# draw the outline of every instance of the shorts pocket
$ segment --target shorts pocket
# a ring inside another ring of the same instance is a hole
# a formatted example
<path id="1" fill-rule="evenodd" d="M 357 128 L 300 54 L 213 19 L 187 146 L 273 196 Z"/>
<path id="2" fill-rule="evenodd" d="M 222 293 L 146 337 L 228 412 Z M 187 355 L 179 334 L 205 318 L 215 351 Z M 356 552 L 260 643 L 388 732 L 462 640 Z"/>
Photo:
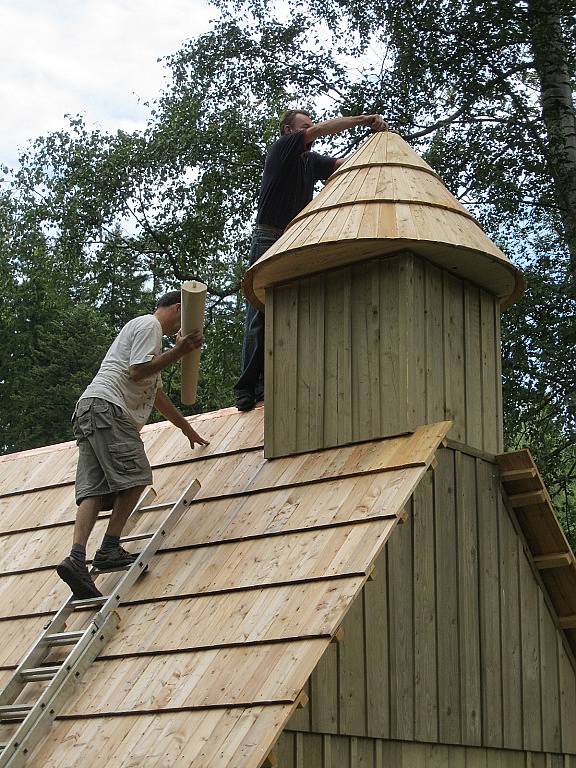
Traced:
<path id="1" fill-rule="evenodd" d="M 113 443 L 108 446 L 108 448 L 113 466 L 116 471 L 124 473 L 131 473 L 140 472 L 146 469 L 148 464 L 143 447 L 137 446 L 127 443 Z"/>

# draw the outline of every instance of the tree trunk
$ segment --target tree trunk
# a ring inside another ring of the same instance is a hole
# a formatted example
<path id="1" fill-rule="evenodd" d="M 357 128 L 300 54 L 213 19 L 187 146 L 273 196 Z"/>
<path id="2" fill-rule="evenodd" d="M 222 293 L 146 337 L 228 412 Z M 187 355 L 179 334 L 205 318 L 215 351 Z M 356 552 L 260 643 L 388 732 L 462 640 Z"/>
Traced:
<path id="1" fill-rule="evenodd" d="M 547 160 L 554 183 L 556 197 L 570 255 L 570 282 L 573 289 L 576 282 L 576 119 L 567 54 L 561 23 L 559 0 L 529 0 L 528 6 L 530 29 L 530 39 L 535 67 L 540 83 L 542 115 L 547 134 L 548 155 Z"/>

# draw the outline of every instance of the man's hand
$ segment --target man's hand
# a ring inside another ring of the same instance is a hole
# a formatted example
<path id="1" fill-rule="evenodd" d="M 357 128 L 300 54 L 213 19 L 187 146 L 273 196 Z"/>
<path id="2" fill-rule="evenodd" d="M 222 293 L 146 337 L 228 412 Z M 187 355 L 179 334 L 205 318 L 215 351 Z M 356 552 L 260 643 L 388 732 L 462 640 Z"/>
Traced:
<path id="1" fill-rule="evenodd" d="M 181 429 L 183 433 L 189 440 L 191 448 L 194 449 L 196 442 L 200 447 L 209 445 L 209 441 L 206 440 L 199 435 L 192 427 L 187 421 L 186 426 Z"/>
<path id="2" fill-rule="evenodd" d="M 363 120 L 363 124 L 371 128 L 374 132 L 381 131 L 385 131 L 389 129 L 387 122 L 379 115 L 375 114 L 373 115 L 362 115 Z"/>
<path id="3" fill-rule="evenodd" d="M 201 347 L 204 341 L 201 331 L 195 330 L 183 337 L 180 330 L 177 334 L 175 347 L 179 358 L 192 351 Z"/>

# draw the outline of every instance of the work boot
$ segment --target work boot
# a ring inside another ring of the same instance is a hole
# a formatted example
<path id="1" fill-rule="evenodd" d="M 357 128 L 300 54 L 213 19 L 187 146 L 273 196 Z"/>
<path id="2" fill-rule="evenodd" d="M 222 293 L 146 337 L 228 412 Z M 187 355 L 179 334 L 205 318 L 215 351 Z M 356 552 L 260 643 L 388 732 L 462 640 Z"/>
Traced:
<path id="1" fill-rule="evenodd" d="M 138 555 L 127 552 L 124 548 L 119 545 L 117 546 L 98 549 L 92 562 L 93 567 L 102 572 L 106 572 L 120 570 L 127 568 L 135 561 Z"/>
<path id="2" fill-rule="evenodd" d="M 71 589 L 75 599 L 88 599 L 102 596 L 102 594 L 97 588 L 88 571 L 86 565 L 82 566 L 70 557 L 66 557 L 56 568 L 57 574 Z"/>
<path id="3" fill-rule="evenodd" d="M 245 391 L 236 393 L 236 406 L 239 411 L 248 411 L 254 408 L 255 404 L 255 400 L 254 396 L 251 392 Z"/>

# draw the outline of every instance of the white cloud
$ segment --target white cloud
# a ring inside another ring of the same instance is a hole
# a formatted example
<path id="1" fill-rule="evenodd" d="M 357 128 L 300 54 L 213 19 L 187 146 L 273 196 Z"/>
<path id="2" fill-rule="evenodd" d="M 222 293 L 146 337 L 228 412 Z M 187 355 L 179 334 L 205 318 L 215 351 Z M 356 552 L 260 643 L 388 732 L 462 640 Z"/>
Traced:
<path id="1" fill-rule="evenodd" d="M 2 0 L 0 7 L 0 102 L 2 106 L 2 121 L 0 125 L 0 163 L 15 164 L 19 148 L 28 140 L 65 124 L 64 113 L 83 113 L 89 123 L 111 130 L 119 128 L 130 130 L 144 125 L 148 111 L 139 101 L 149 100 L 158 95 L 164 81 L 165 69 L 157 59 L 175 52 L 184 41 L 207 30 L 216 13 L 204 0 L 24 0 Z"/>

